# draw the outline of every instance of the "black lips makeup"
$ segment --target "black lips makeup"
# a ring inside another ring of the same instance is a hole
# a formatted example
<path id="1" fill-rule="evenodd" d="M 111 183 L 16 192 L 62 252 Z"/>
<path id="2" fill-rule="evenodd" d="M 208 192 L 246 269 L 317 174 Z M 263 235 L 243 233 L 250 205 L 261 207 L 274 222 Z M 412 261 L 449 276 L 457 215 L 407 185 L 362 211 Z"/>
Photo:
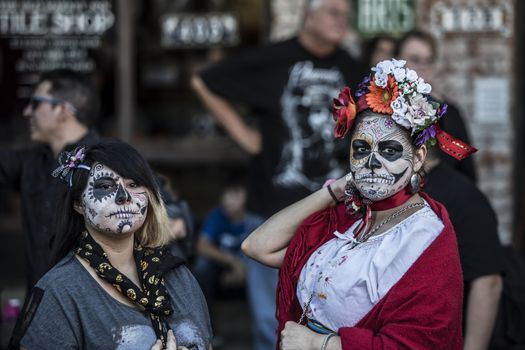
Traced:
<path id="1" fill-rule="evenodd" d="M 350 158 L 350 167 L 353 174 L 356 187 L 362 195 L 374 201 L 382 200 L 391 196 L 403 189 L 408 183 L 412 173 L 414 152 L 409 139 L 399 126 L 389 118 L 379 115 L 364 117 L 357 126 L 351 141 Z"/>
<path id="2" fill-rule="evenodd" d="M 133 180 L 125 179 L 108 167 L 102 164 L 96 164 L 91 171 L 87 186 L 82 195 L 83 210 L 86 226 L 102 233 L 113 233 L 117 234 L 134 232 L 141 227 L 145 220 L 147 214 L 148 202 L 148 196 L 145 188 L 136 184 Z"/>

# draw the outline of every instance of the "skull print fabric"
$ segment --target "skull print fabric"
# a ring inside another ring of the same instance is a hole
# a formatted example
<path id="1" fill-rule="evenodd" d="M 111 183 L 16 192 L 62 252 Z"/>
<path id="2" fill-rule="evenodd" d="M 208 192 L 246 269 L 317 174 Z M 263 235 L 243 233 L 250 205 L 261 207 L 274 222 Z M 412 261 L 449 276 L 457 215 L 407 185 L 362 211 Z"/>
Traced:
<path id="1" fill-rule="evenodd" d="M 354 178 L 355 186 L 363 196 L 374 201 L 385 199 L 397 193 L 407 185 L 413 172 L 413 163 L 414 151 L 409 139 L 404 131 L 390 118 L 378 114 L 364 117 L 358 124 L 351 140 L 350 159 L 350 168 Z"/>
<path id="2" fill-rule="evenodd" d="M 111 169 L 103 164 L 97 163 L 91 170 L 87 186 L 82 195 L 82 208 L 87 228 L 91 228 L 99 232 L 118 234 L 134 232 L 141 227 L 145 220 L 147 214 L 148 200 L 148 195 L 145 187 L 139 185 L 133 180 L 123 178 Z"/>

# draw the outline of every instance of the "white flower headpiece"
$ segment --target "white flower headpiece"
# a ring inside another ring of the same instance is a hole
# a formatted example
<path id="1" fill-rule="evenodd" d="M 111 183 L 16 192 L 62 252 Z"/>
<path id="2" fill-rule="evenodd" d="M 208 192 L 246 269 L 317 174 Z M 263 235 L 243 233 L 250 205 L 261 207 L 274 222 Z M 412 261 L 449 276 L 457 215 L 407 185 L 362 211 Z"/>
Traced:
<path id="1" fill-rule="evenodd" d="M 350 89 L 347 87 L 340 91 L 339 96 L 333 100 L 333 117 L 336 123 L 334 131 L 336 137 L 344 137 L 352 127 L 358 113 L 368 109 L 378 113 L 389 115 L 395 123 L 410 131 L 414 144 L 419 147 L 424 144 L 428 147 L 433 146 L 437 143 L 444 152 L 458 159 L 463 159 L 477 150 L 473 147 L 453 137 L 441 129 L 438 122 L 448 109 L 446 104 L 441 105 L 430 96 L 432 89 L 415 71 L 405 67 L 406 62 L 402 60 L 390 59 L 381 62 L 371 69 L 373 73 L 365 77 L 359 86 L 355 95 L 357 102 L 353 98 Z"/>
<path id="2" fill-rule="evenodd" d="M 416 137 L 415 145 L 419 146 L 426 143 L 430 146 L 435 144 L 436 131 L 434 126 L 446 111 L 447 105 L 442 106 L 431 98 L 429 94 L 432 90 L 431 85 L 425 82 L 415 71 L 405 67 L 406 61 L 393 59 L 380 62 L 371 69 L 374 73 L 365 91 L 358 91 L 356 95 L 365 95 L 367 106 L 376 112 L 390 114 L 396 123 L 411 131 L 411 135 Z"/>

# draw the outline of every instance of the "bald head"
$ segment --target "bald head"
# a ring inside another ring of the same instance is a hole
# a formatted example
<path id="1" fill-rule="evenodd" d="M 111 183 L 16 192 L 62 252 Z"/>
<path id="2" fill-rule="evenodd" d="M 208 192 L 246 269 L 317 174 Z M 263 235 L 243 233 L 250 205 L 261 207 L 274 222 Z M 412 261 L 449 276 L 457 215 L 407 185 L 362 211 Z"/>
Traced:
<path id="1" fill-rule="evenodd" d="M 348 30 L 348 26 L 350 15 L 350 7 L 347 0 L 308 0 L 303 26 L 301 32 L 306 35 L 317 41 L 322 45 L 339 45 L 344 38 Z"/>

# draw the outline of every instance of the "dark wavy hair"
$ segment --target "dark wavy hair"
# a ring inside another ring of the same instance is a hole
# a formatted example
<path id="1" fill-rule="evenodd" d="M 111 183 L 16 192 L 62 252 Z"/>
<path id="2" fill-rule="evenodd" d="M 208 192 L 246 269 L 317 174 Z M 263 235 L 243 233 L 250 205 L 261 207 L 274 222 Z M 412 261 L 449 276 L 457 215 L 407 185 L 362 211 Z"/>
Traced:
<path id="1" fill-rule="evenodd" d="M 86 148 L 83 164 L 92 168 L 97 162 L 110 168 L 121 176 L 135 181 L 138 185 L 146 187 L 148 194 L 148 212 L 146 220 L 140 229 L 136 232 L 136 236 L 143 246 L 155 247 L 167 244 L 169 237 L 167 225 L 167 214 L 159 190 L 159 185 L 149 165 L 136 149 L 124 142 L 116 140 L 107 140 Z M 81 168 L 76 168 L 73 173 L 71 186 L 64 181 L 62 199 L 57 203 L 56 234 L 52 243 L 52 251 L 55 264 L 61 259 L 75 246 L 77 238 L 85 228 L 84 216 L 74 210 L 74 204 L 81 201 L 81 196 L 85 189 L 91 172 Z"/>
<path id="2" fill-rule="evenodd" d="M 408 41 L 413 39 L 422 41 L 429 45 L 431 49 L 433 57 L 436 57 L 438 53 L 437 43 L 434 37 L 429 33 L 418 29 L 414 29 L 407 32 L 397 40 L 396 44 L 394 48 L 394 53 L 395 57 L 399 57 L 404 46 Z"/>
<path id="3" fill-rule="evenodd" d="M 367 71 L 376 64 L 372 64 L 371 61 L 372 57 L 376 50 L 379 44 L 383 41 L 387 41 L 392 43 L 394 48 L 396 45 L 396 39 L 388 34 L 380 34 L 373 37 L 363 41 L 361 46 L 362 50 L 361 60 Z"/>

